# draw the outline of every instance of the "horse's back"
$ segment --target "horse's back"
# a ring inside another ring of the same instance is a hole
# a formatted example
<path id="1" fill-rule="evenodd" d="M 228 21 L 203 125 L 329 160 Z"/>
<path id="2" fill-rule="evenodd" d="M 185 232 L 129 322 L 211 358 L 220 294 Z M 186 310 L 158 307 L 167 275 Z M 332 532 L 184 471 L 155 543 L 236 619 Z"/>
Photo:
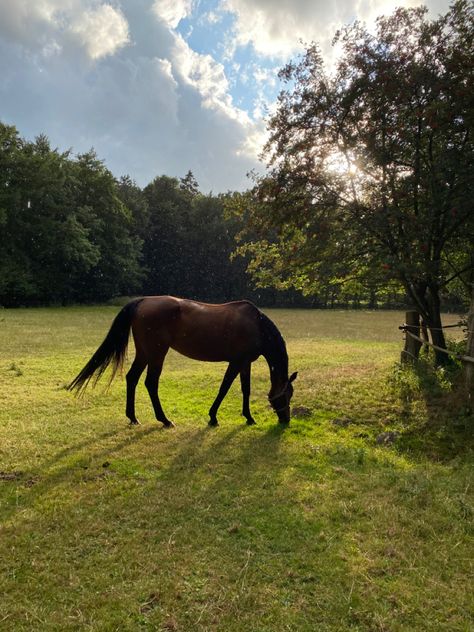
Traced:
<path id="1" fill-rule="evenodd" d="M 145 297 L 137 308 L 132 328 L 136 345 L 148 354 L 152 354 L 161 347 L 171 347 L 182 354 L 195 359 L 213 361 L 231 361 L 240 357 L 246 357 L 254 359 L 260 355 L 260 345 L 259 310 L 251 303 L 246 300 L 220 304 L 210 304 L 167 296 Z"/>

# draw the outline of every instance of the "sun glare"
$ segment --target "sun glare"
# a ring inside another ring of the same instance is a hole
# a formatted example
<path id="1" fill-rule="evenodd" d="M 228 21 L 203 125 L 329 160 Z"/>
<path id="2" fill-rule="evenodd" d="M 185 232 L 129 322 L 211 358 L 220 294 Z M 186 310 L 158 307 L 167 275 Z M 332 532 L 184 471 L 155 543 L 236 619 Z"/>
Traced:
<path id="1" fill-rule="evenodd" d="M 359 170 L 357 166 L 355 158 L 350 154 L 344 153 L 340 151 L 335 151 L 327 158 L 327 165 L 330 171 L 337 175 L 346 175 L 353 176 L 357 174 Z"/>

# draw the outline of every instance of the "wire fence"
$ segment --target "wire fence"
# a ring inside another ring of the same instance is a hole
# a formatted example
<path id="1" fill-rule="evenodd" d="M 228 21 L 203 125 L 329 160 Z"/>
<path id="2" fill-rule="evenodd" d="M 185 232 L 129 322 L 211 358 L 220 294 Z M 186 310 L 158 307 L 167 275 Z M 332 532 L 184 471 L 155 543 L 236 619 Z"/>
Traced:
<path id="1" fill-rule="evenodd" d="M 457 353 L 441 347 L 429 341 L 425 338 L 422 338 L 413 333 L 410 329 L 416 329 L 419 331 L 420 327 L 428 327 L 423 323 L 420 325 L 409 325 L 405 324 L 399 327 L 399 329 L 404 331 L 406 335 L 407 335 L 421 343 L 423 345 L 427 345 L 445 354 L 450 355 L 463 362 L 474 363 L 474 358 L 472 357 Z M 458 327 L 467 327 L 467 322 L 461 320 L 459 323 L 443 326 L 439 328 L 429 327 L 429 329 L 439 331 L 447 328 Z M 462 332 L 470 334 L 474 332 L 464 328 Z"/>

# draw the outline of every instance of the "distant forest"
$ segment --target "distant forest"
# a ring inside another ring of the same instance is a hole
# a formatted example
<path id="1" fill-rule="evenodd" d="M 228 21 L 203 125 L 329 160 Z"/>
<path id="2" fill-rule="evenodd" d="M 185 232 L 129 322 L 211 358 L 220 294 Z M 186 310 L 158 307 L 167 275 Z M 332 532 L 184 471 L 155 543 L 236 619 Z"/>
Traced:
<path id="1" fill-rule="evenodd" d="M 103 302 L 118 296 L 170 294 L 217 302 L 246 297 L 265 304 L 312 304 L 296 292 L 280 292 L 269 289 L 255 289 L 245 271 L 246 265 L 242 258 L 231 259 L 239 226 L 235 219 L 224 219 L 224 208 L 227 195 L 203 195 L 192 173 L 178 179 L 162 175 L 142 189 L 128 175 L 117 180 L 93 151 L 78 155 L 53 149 L 44 134 L 30 142 L 20 137 L 17 128 L 0 123 L 0 306 L 17 306 Z"/>
<path id="2" fill-rule="evenodd" d="M 336 285 L 317 295 L 305 296 L 295 289 L 259 288 L 248 274 L 245 257 L 231 255 L 236 249 L 236 238 L 242 230 L 241 220 L 226 209 L 238 193 L 202 194 L 191 170 L 181 179 L 160 175 L 142 189 L 127 175 L 117 180 L 93 150 L 77 155 L 52 148 L 47 137 L 42 135 L 31 141 L 21 138 L 16 128 L 0 123 L 0 305 L 6 307 L 104 302 L 122 296 L 170 294 L 213 302 L 222 302 L 245 297 L 265 306 L 368 307 L 403 305 L 404 295 L 398 286 L 344 288 Z"/>

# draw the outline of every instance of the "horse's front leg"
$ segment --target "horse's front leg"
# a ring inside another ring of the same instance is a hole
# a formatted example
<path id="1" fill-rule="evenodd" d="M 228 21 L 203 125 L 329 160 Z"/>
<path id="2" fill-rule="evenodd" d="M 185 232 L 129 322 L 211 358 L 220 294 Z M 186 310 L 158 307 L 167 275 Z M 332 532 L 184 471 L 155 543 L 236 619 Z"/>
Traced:
<path id="1" fill-rule="evenodd" d="M 250 409 L 249 402 L 250 398 L 251 370 L 251 364 L 250 362 L 241 369 L 240 374 L 241 386 L 243 398 L 243 403 L 242 414 L 246 419 L 248 425 L 252 425 L 256 423 L 251 414 Z"/>
<path id="2" fill-rule="evenodd" d="M 230 363 L 228 366 L 221 385 L 217 396 L 209 411 L 210 418 L 209 423 L 210 426 L 218 426 L 217 413 L 218 409 L 233 382 L 240 370 L 240 366 L 236 364 Z"/>

